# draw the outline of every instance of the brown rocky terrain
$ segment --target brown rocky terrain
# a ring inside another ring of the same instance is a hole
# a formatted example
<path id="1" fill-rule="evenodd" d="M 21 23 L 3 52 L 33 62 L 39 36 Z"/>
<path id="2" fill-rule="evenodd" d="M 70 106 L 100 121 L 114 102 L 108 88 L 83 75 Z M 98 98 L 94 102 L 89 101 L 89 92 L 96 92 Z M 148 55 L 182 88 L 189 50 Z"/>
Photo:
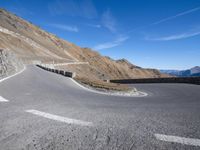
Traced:
<path id="1" fill-rule="evenodd" d="M 114 60 L 108 57 L 103 56 L 99 54 L 99 53 L 88 48 L 82 48 L 74 44 L 59 38 L 57 36 L 47 32 L 25 20 L 17 16 L 6 11 L 7 10 L 0 9 L 0 49 L 8 49 L 13 52 L 26 64 L 40 63 L 57 64 L 55 67 L 71 71 L 76 72 L 77 78 L 82 79 L 94 81 L 99 81 L 109 79 L 137 78 L 156 77 L 166 77 L 167 75 L 161 73 L 155 69 L 145 69 L 134 65 L 124 59 L 118 60 Z M 66 64 L 70 62 L 87 62 L 82 64 Z"/>

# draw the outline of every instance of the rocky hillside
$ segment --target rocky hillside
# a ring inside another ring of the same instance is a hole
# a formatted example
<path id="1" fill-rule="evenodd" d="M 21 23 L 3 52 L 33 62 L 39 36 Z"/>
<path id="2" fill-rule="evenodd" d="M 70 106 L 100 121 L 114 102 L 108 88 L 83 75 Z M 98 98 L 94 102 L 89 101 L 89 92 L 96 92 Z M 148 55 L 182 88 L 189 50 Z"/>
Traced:
<path id="1" fill-rule="evenodd" d="M 18 59 L 17 58 L 11 51 L 7 50 L 0 49 L 0 79 L 4 78 L 13 74 L 23 69 L 23 67 L 24 67 L 22 62 Z"/>
<path id="2" fill-rule="evenodd" d="M 108 57 L 101 56 L 99 53 L 88 48 L 82 48 L 71 43 L 67 41 L 63 40 L 52 34 L 47 32 L 15 15 L 12 14 L 0 8 L 0 49 L 8 49 L 13 52 L 25 63 L 42 63 L 55 64 L 56 67 L 75 72 L 77 73 L 78 77 L 83 78 L 87 78 L 89 77 L 95 80 L 104 79 L 112 79 L 133 78 L 156 77 L 162 77 L 167 75 L 161 74 L 158 70 L 150 69 L 144 69 L 134 65 L 124 59 L 118 60 L 116 61 Z"/>

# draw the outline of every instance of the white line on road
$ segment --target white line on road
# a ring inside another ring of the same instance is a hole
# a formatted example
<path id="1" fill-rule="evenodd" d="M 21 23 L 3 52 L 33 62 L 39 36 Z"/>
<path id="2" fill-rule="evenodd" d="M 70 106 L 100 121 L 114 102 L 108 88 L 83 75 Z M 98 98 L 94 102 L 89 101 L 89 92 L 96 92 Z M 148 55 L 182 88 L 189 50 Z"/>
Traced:
<path id="1" fill-rule="evenodd" d="M 168 135 L 159 134 L 155 134 L 156 139 L 163 141 L 170 142 L 178 143 L 188 145 L 196 146 L 200 146 L 200 139 L 187 138 L 183 137 L 174 136 Z"/>
<path id="2" fill-rule="evenodd" d="M 30 109 L 32 110 L 26 110 L 26 112 L 32 113 L 32 114 L 44 117 L 50 119 L 66 123 L 70 124 L 74 124 L 84 126 L 92 126 L 93 124 L 92 122 L 88 122 L 74 119 L 69 118 L 55 115 L 44 112 L 43 112 L 36 110 Z"/>
<path id="3" fill-rule="evenodd" d="M 0 79 L 0 82 L 2 82 L 6 80 L 19 74 L 23 72 L 26 68 L 24 65 L 24 68 L 20 71 L 10 76 L 6 77 L 2 79 Z"/>
<path id="4" fill-rule="evenodd" d="M 1 96 L 0 97 L 0 102 L 7 102 L 9 101 Z"/>

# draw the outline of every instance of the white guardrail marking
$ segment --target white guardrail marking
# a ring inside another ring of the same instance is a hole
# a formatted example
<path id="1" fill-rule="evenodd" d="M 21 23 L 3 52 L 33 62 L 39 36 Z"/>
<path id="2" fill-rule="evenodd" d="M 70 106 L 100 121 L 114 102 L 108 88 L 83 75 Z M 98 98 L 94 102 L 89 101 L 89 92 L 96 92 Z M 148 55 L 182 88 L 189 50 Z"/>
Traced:
<path id="1" fill-rule="evenodd" d="M 43 112 L 36 110 L 32 109 L 30 110 L 26 110 L 26 112 L 28 112 L 32 114 L 40 116 L 46 118 L 53 120 L 59 121 L 62 122 L 69 124 L 74 124 L 82 126 L 92 126 L 93 124 L 92 122 L 88 122 L 74 119 L 60 116 L 55 115 L 44 112 Z"/>
<path id="2" fill-rule="evenodd" d="M 155 135 L 156 139 L 163 141 L 170 142 L 178 143 L 186 145 L 199 146 L 200 146 L 200 139 L 187 138 L 183 137 L 174 136 L 170 135 L 156 134 Z"/>
<path id="3" fill-rule="evenodd" d="M 1 96 L 0 97 L 0 102 L 7 102 L 10 101 L 6 99 Z"/>

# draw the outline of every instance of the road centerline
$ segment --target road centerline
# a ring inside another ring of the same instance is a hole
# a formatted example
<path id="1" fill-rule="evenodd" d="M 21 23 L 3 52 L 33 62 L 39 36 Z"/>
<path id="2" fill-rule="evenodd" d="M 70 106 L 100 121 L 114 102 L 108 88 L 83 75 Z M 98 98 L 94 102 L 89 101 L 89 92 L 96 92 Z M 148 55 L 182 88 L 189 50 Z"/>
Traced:
<path id="1" fill-rule="evenodd" d="M 69 118 L 56 115 L 44 112 L 43 112 L 36 110 L 32 109 L 30 110 L 26 110 L 26 112 L 36 115 L 46 118 L 57 121 L 62 122 L 69 124 L 74 124 L 82 126 L 93 126 L 93 123 L 92 122 L 88 122 L 80 120 Z"/>
<path id="2" fill-rule="evenodd" d="M 0 102 L 7 102 L 10 101 L 6 99 L 1 96 L 0 97 Z"/>
<path id="3" fill-rule="evenodd" d="M 178 143 L 186 145 L 196 146 L 200 146 L 200 139 L 189 138 L 176 136 L 169 135 L 159 134 L 155 134 L 156 139 L 163 141 L 169 142 Z"/>

